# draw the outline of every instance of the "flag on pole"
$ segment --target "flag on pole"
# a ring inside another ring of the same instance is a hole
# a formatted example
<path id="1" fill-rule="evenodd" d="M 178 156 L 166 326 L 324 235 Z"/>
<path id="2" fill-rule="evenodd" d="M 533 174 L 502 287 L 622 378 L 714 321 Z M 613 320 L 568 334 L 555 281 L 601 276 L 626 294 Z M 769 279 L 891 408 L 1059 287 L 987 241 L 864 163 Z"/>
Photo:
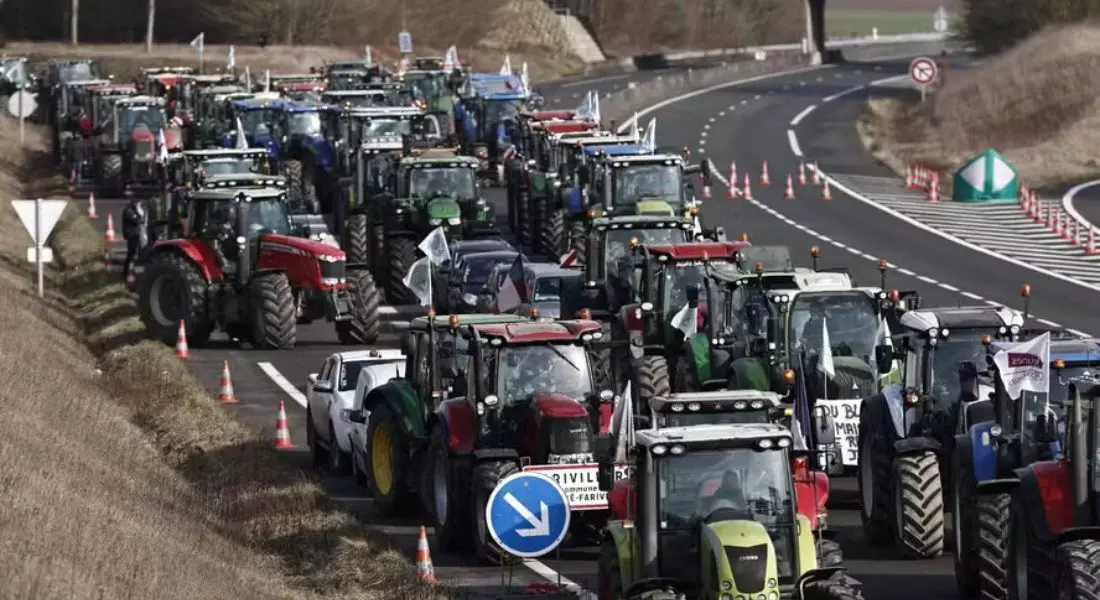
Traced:
<path id="1" fill-rule="evenodd" d="M 168 150 L 164 130 L 160 129 L 158 132 L 156 141 L 157 145 L 157 151 L 156 162 L 162 165 L 166 165 L 168 160 Z"/>
<path id="2" fill-rule="evenodd" d="M 197 51 L 200 55 L 204 54 L 204 33 L 200 33 L 190 42 L 190 46 Z"/>
<path id="3" fill-rule="evenodd" d="M 252 80 L 250 68 L 247 64 L 245 70 L 244 76 L 245 82 L 245 89 L 250 92 L 252 91 Z"/>
<path id="4" fill-rule="evenodd" d="M 369 68 L 373 66 L 372 49 L 370 45 L 366 45 L 365 48 L 364 61 L 367 67 Z"/>
<path id="5" fill-rule="evenodd" d="M 523 90 L 525 93 L 529 91 L 530 85 L 529 75 L 527 62 L 523 62 L 521 69 L 521 81 L 523 86 Z"/>
<path id="6" fill-rule="evenodd" d="M 518 254 L 499 290 L 497 297 L 496 306 L 499 313 L 506 313 L 529 301 L 525 280 L 525 271 L 523 255 Z"/>
<path id="7" fill-rule="evenodd" d="M 433 264 L 439 266 L 451 260 L 451 256 L 445 234 L 442 227 L 437 227 L 426 236 L 420 243 L 418 247 Z"/>
<path id="8" fill-rule="evenodd" d="M 227 69 L 232 70 L 236 68 L 235 45 L 230 45 L 228 53 L 227 62 Z"/>
<path id="9" fill-rule="evenodd" d="M 1036 393 L 1049 393 L 1050 377 L 1050 346 L 1051 334 L 1048 332 L 1034 339 L 1018 343 L 998 352 L 994 356 L 994 362 L 1007 392 L 1012 399 L 1018 398 L 1023 391 L 1030 391 Z"/>
<path id="10" fill-rule="evenodd" d="M 459 62 L 457 50 L 456 46 L 452 45 L 446 51 L 444 58 L 444 70 L 451 71 L 459 67 L 460 62 Z"/>
<path id="11" fill-rule="evenodd" d="M 827 319 L 822 319 L 822 348 L 817 368 L 831 378 L 835 378 L 835 369 L 831 347 L 831 343 L 828 332 L 827 325 Z"/>
<path id="12" fill-rule="evenodd" d="M 235 123 L 236 131 L 235 149 L 241 150 L 249 148 L 246 132 L 245 131 L 240 117 L 236 117 Z"/>
<path id="13" fill-rule="evenodd" d="M 420 306 L 431 306 L 432 302 L 431 277 L 431 263 L 429 257 L 422 257 L 415 261 L 410 267 L 408 271 L 401 282 L 418 298 Z"/>
<path id="14" fill-rule="evenodd" d="M 266 92 L 270 92 L 272 83 L 270 70 L 265 70 L 265 74 L 264 91 Z"/>
<path id="15" fill-rule="evenodd" d="M 648 124 L 645 132 L 642 137 L 641 145 L 647 152 L 652 153 L 656 150 L 656 118 L 654 117 Z"/>
<path id="16" fill-rule="evenodd" d="M 631 123 L 630 136 L 637 142 L 641 142 L 642 136 L 638 123 L 639 119 L 637 112 L 635 112 Z"/>

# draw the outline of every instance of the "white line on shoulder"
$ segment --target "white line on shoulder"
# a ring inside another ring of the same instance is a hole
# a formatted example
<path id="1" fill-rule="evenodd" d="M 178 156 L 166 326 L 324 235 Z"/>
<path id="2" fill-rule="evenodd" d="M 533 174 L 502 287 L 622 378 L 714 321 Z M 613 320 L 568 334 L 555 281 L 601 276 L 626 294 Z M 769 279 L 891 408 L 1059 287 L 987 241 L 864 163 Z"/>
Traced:
<path id="1" fill-rule="evenodd" d="M 306 397 L 284 376 L 269 362 L 260 362 L 256 363 L 263 372 L 292 399 L 305 409 L 308 402 Z"/>

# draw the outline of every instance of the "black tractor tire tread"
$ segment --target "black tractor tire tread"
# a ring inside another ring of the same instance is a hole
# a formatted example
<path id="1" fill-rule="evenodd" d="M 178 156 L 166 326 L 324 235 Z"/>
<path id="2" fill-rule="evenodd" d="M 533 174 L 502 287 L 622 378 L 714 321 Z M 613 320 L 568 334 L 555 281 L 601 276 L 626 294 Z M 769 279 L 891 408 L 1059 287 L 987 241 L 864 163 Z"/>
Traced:
<path id="1" fill-rule="evenodd" d="M 807 582 L 801 595 L 797 600 L 863 600 L 863 595 L 859 584 L 844 573 L 836 573 L 830 577 Z"/>
<path id="2" fill-rule="evenodd" d="M 352 317 L 350 321 L 337 322 L 337 334 L 341 343 L 347 345 L 363 345 L 375 343 L 378 339 L 381 327 L 381 319 L 379 310 L 381 306 L 381 300 L 379 292 L 372 276 L 367 269 L 357 269 L 347 272 L 347 289 L 350 299 Z"/>
<path id="3" fill-rule="evenodd" d="M 255 347 L 262 349 L 292 349 L 296 343 L 296 309 L 293 291 L 285 274 L 277 273 L 262 273 L 255 276 L 250 284 L 252 317 L 254 327 L 252 340 Z"/>
<path id="4" fill-rule="evenodd" d="M 297 208 L 305 202 L 301 192 L 302 188 L 303 170 L 303 165 L 301 161 L 295 160 L 287 160 L 282 163 L 282 170 L 286 180 L 288 193 L 288 198 L 292 207 Z"/>
<path id="5" fill-rule="evenodd" d="M 843 563 L 843 552 L 841 546 L 835 541 L 819 537 L 815 541 L 816 552 L 818 560 L 818 568 L 840 567 Z"/>
<path id="6" fill-rule="evenodd" d="M 1055 583 L 1058 588 L 1052 598 L 1071 598 L 1075 600 L 1100 600 L 1100 571 L 1097 567 L 1100 563 L 1100 540 L 1085 539 L 1060 544 L 1056 551 L 1056 563 L 1058 567 L 1058 578 Z"/>
<path id="7" fill-rule="evenodd" d="M 397 236 L 387 239 L 387 285 L 386 298 L 392 305 L 403 305 L 416 303 L 417 299 L 411 290 L 404 285 L 403 280 L 412 264 L 416 259 L 416 245 L 410 237 Z"/>
<path id="8" fill-rule="evenodd" d="M 976 519 L 977 534 L 975 538 L 978 569 L 979 596 L 984 600 L 1003 600 L 1008 597 L 1009 573 L 1010 516 L 1011 496 L 1007 494 L 984 494 L 977 497 L 974 503 Z M 958 548 L 955 552 L 970 552 L 971 548 Z"/>
<path id="9" fill-rule="evenodd" d="M 475 500 L 473 508 L 475 528 L 480 529 L 481 525 L 485 518 L 485 506 L 482 502 L 482 497 L 486 500 L 499 483 L 509 476 L 520 471 L 517 464 L 511 461 L 487 461 L 476 465 L 473 471 L 472 480 L 472 496 Z M 482 532 L 475 530 L 474 540 L 476 554 L 481 561 L 488 563 L 499 561 L 507 557 L 493 540 L 488 531 Z"/>
<path id="10" fill-rule="evenodd" d="M 346 254 L 348 264 L 372 264 L 369 246 L 369 226 L 367 216 L 363 214 L 352 214 L 347 219 L 344 225 L 343 240 L 343 248 Z"/>
<path id="11" fill-rule="evenodd" d="M 883 429 L 883 416 L 880 412 L 881 407 L 871 402 L 860 413 L 860 435 L 859 446 L 860 460 L 870 460 L 872 476 L 872 504 L 869 517 L 865 508 L 861 506 L 860 514 L 864 538 L 871 546 L 883 546 L 893 542 L 893 530 L 895 526 L 893 487 L 895 483 L 893 467 L 894 451 Z M 862 476 L 857 474 L 857 484 L 862 487 Z M 862 503 L 863 494 L 860 488 L 860 498 Z"/>
<path id="12" fill-rule="evenodd" d="M 527 190 L 517 192 L 516 213 L 516 219 L 515 233 L 521 248 L 528 252 L 532 251 L 531 229 L 529 225 L 530 221 L 529 215 L 530 211 L 530 195 Z"/>
<path id="13" fill-rule="evenodd" d="M 542 253 L 548 256 L 551 261 L 556 261 L 565 251 L 565 214 L 563 209 L 558 208 L 548 210 L 545 218 L 540 220 L 541 224 L 540 232 Z"/>
<path id="14" fill-rule="evenodd" d="M 198 267 L 182 254 L 171 252 L 154 255 L 139 283 L 139 295 L 138 304 L 141 317 L 148 333 L 154 338 L 171 345 L 176 344 L 178 332 L 178 323 L 162 324 L 155 322 L 152 314 L 149 296 L 158 271 L 162 270 L 175 272 L 186 282 L 191 308 L 191 316 L 183 318 L 189 345 L 201 345 L 209 339 L 214 327 L 207 317 L 205 298 L 208 283 Z"/>
<path id="15" fill-rule="evenodd" d="M 367 486 L 378 514 L 382 517 L 391 517 L 400 511 L 402 506 L 409 501 L 409 492 L 405 487 L 405 483 L 398 474 L 404 472 L 405 466 L 404 462 L 407 461 L 406 448 L 408 441 L 404 436 L 399 423 L 400 416 L 396 414 L 385 404 L 381 403 L 372 410 L 368 427 L 367 444 L 370 451 L 370 441 L 374 436 L 374 429 L 382 422 L 389 421 L 393 430 L 396 445 L 394 449 L 400 463 L 392 465 L 394 481 L 392 493 L 385 497 L 380 494 L 373 472 L 373 457 L 368 455 L 365 466 L 366 471 Z"/>
<path id="16" fill-rule="evenodd" d="M 969 446 L 956 445 L 952 454 L 951 470 L 953 490 L 949 496 L 952 501 L 952 516 L 954 552 L 952 553 L 957 592 L 961 598 L 977 598 L 979 594 L 979 577 L 980 567 L 978 553 L 975 549 L 978 545 L 978 531 L 976 506 L 978 497 Z"/>
<path id="17" fill-rule="evenodd" d="M 470 532 L 470 522 L 468 518 L 468 496 L 460 469 L 456 468 L 455 459 L 444 436 L 442 428 L 436 426 L 430 436 L 427 469 L 429 473 L 426 495 L 421 499 L 432 519 L 432 524 L 441 547 L 447 551 L 456 552 L 468 550 L 472 536 Z M 451 479 L 448 495 L 447 516 L 440 518 L 434 495 L 436 454 L 446 453 Z"/>
<path id="18" fill-rule="evenodd" d="M 670 376 L 667 361 L 664 356 L 644 356 L 639 367 L 639 401 L 638 406 L 648 406 L 651 398 L 659 396 L 667 396 L 671 390 Z"/>
<path id="19" fill-rule="evenodd" d="M 122 192 L 123 184 L 123 163 L 122 154 L 112 153 L 102 155 L 100 170 L 102 191 L 112 195 L 116 195 Z"/>
<path id="20" fill-rule="evenodd" d="M 570 226 L 569 241 L 570 250 L 575 251 L 579 262 L 584 263 L 586 258 L 585 256 L 586 250 L 585 229 L 585 225 L 583 220 L 578 219 L 571 222 Z"/>
<path id="21" fill-rule="evenodd" d="M 907 558 L 921 559 L 937 557 L 943 554 L 945 537 L 944 527 L 945 523 L 942 481 L 938 457 L 933 451 L 900 456 L 895 459 L 896 493 L 900 494 L 900 507 L 903 513 L 898 516 L 900 531 L 896 532 L 898 546 Z"/>

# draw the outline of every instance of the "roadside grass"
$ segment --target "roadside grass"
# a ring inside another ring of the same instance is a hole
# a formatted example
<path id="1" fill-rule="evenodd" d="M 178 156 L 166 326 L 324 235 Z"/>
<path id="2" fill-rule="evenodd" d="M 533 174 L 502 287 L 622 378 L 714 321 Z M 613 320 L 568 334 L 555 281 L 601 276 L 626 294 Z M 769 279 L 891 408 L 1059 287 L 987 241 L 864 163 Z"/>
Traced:
<path id="1" fill-rule="evenodd" d="M 48 271 L 46 300 L 35 298 L 31 270 L 24 260 L 28 238 L 6 197 L 57 197 L 65 182 L 48 168 L 44 137 L 37 128 L 30 129 L 28 152 L 19 152 L 17 126 L 0 118 L 0 142 L 10 150 L 0 157 L 0 300 L 0 367 L 10 376 L 0 395 L 0 497 L 5 498 L 0 528 L 0 597 L 55 599 L 95 598 L 140 599 L 233 598 L 237 600 L 359 598 L 432 599 L 453 598 L 452 589 L 419 583 L 408 560 L 377 534 L 329 501 L 315 479 L 230 417 L 165 345 L 143 340 L 131 295 L 101 268 L 102 241 L 81 211 L 71 204 L 50 240 L 58 261 Z"/>
<path id="2" fill-rule="evenodd" d="M 879 35 L 886 35 L 930 32 L 933 28 L 933 10 L 927 11 L 876 9 L 844 9 L 826 8 L 826 24 L 827 34 L 831 36 L 869 36 L 876 27 Z"/>
<path id="3" fill-rule="evenodd" d="M 942 87 L 930 95 L 923 106 L 912 93 L 902 97 L 871 99 L 857 126 L 866 149 L 901 175 L 909 164 L 921 162 L 941 171 L 941 184 L 964 162 L 985 148 L 993 148 L 1006 157 L 1033 189 L 1053 189 L 1100 175 L 1100 159 L 1095 150 L 1100 144 L 1100 53 L 1100 27 L 1093 25 L 1075 25 L 1044 30 L 1014 48 L 954 77 L 949 72 Z"/>

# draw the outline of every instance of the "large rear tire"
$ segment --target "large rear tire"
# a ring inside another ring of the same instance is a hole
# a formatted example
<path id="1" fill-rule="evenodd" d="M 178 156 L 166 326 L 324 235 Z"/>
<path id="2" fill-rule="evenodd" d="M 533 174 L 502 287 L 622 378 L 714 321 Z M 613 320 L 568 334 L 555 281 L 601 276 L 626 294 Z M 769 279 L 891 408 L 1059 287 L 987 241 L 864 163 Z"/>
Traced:
<path id="1" fill-rule="evenodd" d="M 380 328 L 380 311 L 381 299 L 373 278 L 369 271 L 361 268 L 349 271 L 347 275 L 348 294 L 350 298 L 352 318 L 350 321 L 341 321 L 336 323 L 337 334 L 341 343 L 346 345 L 359 344 L 372 344 L 376 342 L 379 336 Z"/>
<path id="2" fill-rule="evenodd" d="M 145 269 L 144 275 L 139 279 L 138 304 L 142 321 L 149 335 L 167 344 L 176 344 L 179 321 L 184 320 L 189 344 L 200 345 L 209 339 L 214 326 L 208 319 L 205 300 L 207 282 L 198 267 L 183 255 L 175 252 L 167 252 L 154 255 Z"/>
<path id="3" fill-rule="evenodd" d="M 624 592 L 620 565 L 619 563 L 617 549 L 613 541 L 605 538 L 601 544 L 598 568 L 598 583 L 597 594 L 598 600 L 620 600 Z"/>
<path id="4" fill-rule="evenodd" d="M 370 254 L 369 237 L 369 226 L 366 214 L 357 213 L 349 216 L 344 225 L 342 246 L 347 256 L 347 264 L 364 264 L 373 265 Z"/>
<path id="5" fill-rule="evenodd" d="M 954 535 L 954 546 L 953 559 L 957 590 L 961 598 L 974 598 L 978 596 L 979 582 L 979 565 L 980 559 L 972 550 L 978 548 L 977 516 L 975 503 L 978 499 L 976 484 L 969 454 L 969 447 L 964 445 L 956 445 L 952 458 L 953 490 L 951 495 L 952 507 L 952 523 Z"/>
<path id="6" fill-rule="evenodd" d="M 976 521 L 977 571 L 979 596 L 984 600 L 1004 600 L 1008 598 L 1009 581 L 1008 576 L 1008 568 L 1010 537 L 1010 519 L 1011 497 L 1007 494 L 987 494 L 978 496 L 976 500 Z M 957 547 L 956 553 L 968 552 L 975 546 Z M 1093 599 L 1100 600 L 1099 594 Z"/>
<path id="7" fill-rule="evenodd" d="M 503 562 L 508 557 L 501 550 L 493 539 L 489 532 L 485 513 L 489 497 L 500 482 L 509 476 L 519 472 L 519 467 L 512 461 L 490 461 L 478 464 L 474 469 L 472 480 L 474 504 L 472 508 L 474 513 L 473 518 L 475 525 L 475 549 L 477 557 L 484 563 L 489 564 L 496 562 Z"/>
<path id="8" fill-rule="evenodd" d="M 667 361 L 664 356 L 645 356 L 641 361 L 639 375 L 639 395 L 638 406 L 648 407 L 651 398 L 669 395 L 671 391 L 669 371 Z"/>
<path id="9" fill-rule="evenodd" d="M 470 474 L 462 472 L 459 468 L 441 429 L 437 428 L 432 431 L 429 444 L 430 470 L 428 491 L 431 496 L 423 499 L 433 520 L 432 524 L 441 547 L 449 551 L 462 551 L 470 545 L 470 524 L 468 518 L 468 504 L 469 494 L 468 483 L 463 479 Z"/>
<path id="10" fill-rule="evenodd" d="M 296 328 L 297 322 L 294 296 L 286 275 L 280 272 L 271 273 L 260 273 L 254 276 L 249 286 L 252 333 L 252 344 L 259 349 L 290 349 L 296 345 Z"/>
<path id="11" fill-rule="evenodd" d="M 1100 600 L 1100 570 L 1096 569 L 1100 562 L 1100 541 L 1088 539 L 1064 543 L 1058 546 L 1055 555 L 1058 571 L 1055 581 L 1055 591 L 1052 598 L 1075 600 Z"/>
<path id="12" fill-rule="evenodd" d="M 926 451 L 896 457 L 894 471 L 896 475 L 895 498 L 896 541 L 904 557 L 911 559 L 925 559 L 941 556 L 944 550 L 945 522 L 943 496 L 939 460 L 934 452 Z"/>
<path id="13" fill-rule="evenodd" d="M 877 401 L 872 398 L 861 411 L 860 417 L 857 476 L 860 497 L 862 530 L 865 539 L 870 545 L 881 546 L 893 542 L 894 514 L 894 492 L 893 449 L 888 432 L 883 431 L 882 401 L 880 396 Z"/>
<path id="14" fill-rule="evenodd" d="M 583 264 L 586 259 L 586 242 L 585 237 L 586 233 L 584 221 L 580 219 L 576 219 L 570 223 L 569 244 L 569 250 L 576 251 L 577 260 Z"/>
<path id="15" fill-rule="evenodd" d="M 567 241 L 565 237 L 565 211 L 560 208 L 552 208 L 546 212 L 546 218 L 541 220 L 541 245 L 542 253 L 554 260 L 567 251 Z"/>
<path id="16" fill-rule="evenodd" d="M 387 282 L 386 297 L 390 304 L 397 305 L 417 304 L 417 299 L 411 290 L 404 285 L 403 280 L 412 264 L 416 259 L 416 247 L 412 239 L 407 237 L 398 236 L 387 239 Z"/>
<path id="17" fill-rule="evenodd" d="M 121 154 L 113 153 L 102 155 L 100 166 L 100 192 L 107 195 L 117 197 L 123 193 L 123 158 Z"/>
<path id="18" fill-rule="evenodd" d="M 382 518 L 394 515 L 398 506 L 408 497 L 401 474 L 405 472 L 408 460 L 407 442 L 396 415 L 386 404 L 381 404 L 371 411 L 368 427 L 368 441 L 367 472 L 368 487 L 377 510 Z"/>

